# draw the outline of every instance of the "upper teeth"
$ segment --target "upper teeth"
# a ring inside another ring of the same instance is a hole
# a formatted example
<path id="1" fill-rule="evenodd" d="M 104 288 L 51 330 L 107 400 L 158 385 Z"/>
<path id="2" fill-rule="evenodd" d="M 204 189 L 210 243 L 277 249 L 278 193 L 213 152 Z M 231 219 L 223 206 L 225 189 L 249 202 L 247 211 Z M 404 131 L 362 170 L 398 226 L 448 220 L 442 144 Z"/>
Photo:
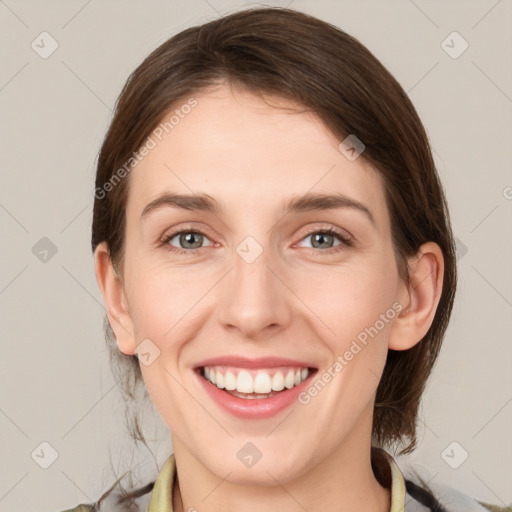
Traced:
<path id="1" fill-rule="evenodd" d="M 229 369 L 217 367 L 204 367 L 204 377 L 220 389 L 233 390 L 243 393 L 252 393 L 265 394 L 274 391 L 280 391 L 285 388 L 290 389 L 299 384 L 308 377 L 309 371 L 307 368 L 287 368 L 283 370 L 261 370 Z"/>

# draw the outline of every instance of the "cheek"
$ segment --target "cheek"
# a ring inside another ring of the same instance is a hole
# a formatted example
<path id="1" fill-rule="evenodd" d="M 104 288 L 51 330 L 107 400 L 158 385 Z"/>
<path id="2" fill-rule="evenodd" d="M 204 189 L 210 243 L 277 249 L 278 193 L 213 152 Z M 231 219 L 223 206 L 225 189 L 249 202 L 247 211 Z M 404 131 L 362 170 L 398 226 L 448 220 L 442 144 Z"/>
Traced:
<path id="1" fill-rule="evenodd" d="M 184 417 L 183 412 L 186 408 L 187 401 L 184 395 L 182 386 L 178 384 L 179 377 L 175 370 L 163 357 L 160 357 L 148 366 L 141 364 L 141 370 L 144 383 L 151 400 L 163 419 L 168 425 L 168 427 L 174 429 L 181 424 Z M 170 421 L 174 423 L 171 426 Z"/>
<path id="2" fill-rule="evenodd" d="M 180 337 L 183 337 L 183 332 L 187 325 L 194 316 L 198 303 L 215 282 L 212 278 L 189 269 L 176 270 L 157 265 L 138 265 L 134 264 L 131 269 L 131 279 L 127 287 L 127 292 L 129 299 L 131 316 L 137 338 L 144 337 L 157 340 L 164 340 L 167 344 L 172 341 L 176 330 L 180 330 Z M 143 273 L 139 270 L 144 267 Z"/>
<path id="3" fill-rule="evenodd" d="M 326 339 L 334 340 L 331 348 L 338 353 L 345 350 L 347 345 L 359 336 L 364 342 L 365 333 L 377 324 L 377 328 L 379 337 L 385 337 L 390 327 L 390 321 L 394 316 L 393 304 L 397 288 L 397 274 L 394 266 L 376 262 L 362 266 L 352 266 L 339 272 L 328 271 L 315 277 L 315 284 L 300 292 L 302 297 L 308 297 L 308 305 L 329 329 L 330 335 Z M 376 333 L 372 328 L 373 338 Z M 385 317 L 383 321 L 381 314 Z"/>

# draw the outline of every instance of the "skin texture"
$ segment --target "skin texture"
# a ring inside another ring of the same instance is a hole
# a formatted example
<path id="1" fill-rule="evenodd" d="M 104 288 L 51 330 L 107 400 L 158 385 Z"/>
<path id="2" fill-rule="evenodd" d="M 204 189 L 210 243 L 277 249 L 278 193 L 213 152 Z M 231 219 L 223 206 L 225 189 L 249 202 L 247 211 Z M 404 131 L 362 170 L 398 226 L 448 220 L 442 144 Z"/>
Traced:
<path id="1" fill-rule="evenodd" d="M 370 466 L 371 426 L 376 389 L 385 364 L 388 349 L 405 350 L 418 343 L 430 327 L 442 289 L 443 260 L 440 248 L 428 241 L 409 262 L 412 286 L 408 287 L 400 280 L 392 247 L 390 221 L 380 174 L 361 157 L 351 162 L 337 149 L 340 142 L 311 112 L 291 112 L 291 103 L 273 96 L 270 106 L 249 92 L 221 85 L 196 96 L 198 104 L 129 174 L 125 258 L 119 276 L 112 267 L 105 242 L 95 252 L 96 275 L 121 352 L 130 356 L 147 337 L 161 352 L 151 365 L 141 365 L 144 381 L 155 404 L 171 432 L 178 470 L 179 490 L 175 488 L 175 512 L 193 507 L 202 512 L 223 510 L 250 511 L 390 511 L 390 493 L 377 483 Z M 268 356 L 288 357 L 311 362 L 320 376 L 366 327 L 372 326 L 396 302 L 403 308 L 307 406 L 297 403 L 268 420 L 241 420 L 220 409 L 204 391 L 193 369 L 204 358 L 235 354 L 253 358 Z M 375 226 L 363 212 L 350 208 L 284 214 L 283 204 L 290 195 L 339 192 L 365 205 L 374 216 Z M 219 214 L 165 207 L 140 220 L 144 207 L 163 192 L 209 194 L 223 207 Z M 235 249 L 249 235 L 262 247 L 263 253 L 249 265 Z M 246 442 L 253 442 L 264 456 L 251 469 L 244 466 L 236 456 Z M 354 240 L 350 247 L 335 237 L 319 245 L 311 234 L 332 226 Z M 188 243 L 176 235 L 169 243 L 161 241 L 175 229 L 201 230 L 205 235 Z M 172 253 L 169 248 L 188 250 L 187 254 Z M 328 255 L 323 247 L 341 249 Z"/>

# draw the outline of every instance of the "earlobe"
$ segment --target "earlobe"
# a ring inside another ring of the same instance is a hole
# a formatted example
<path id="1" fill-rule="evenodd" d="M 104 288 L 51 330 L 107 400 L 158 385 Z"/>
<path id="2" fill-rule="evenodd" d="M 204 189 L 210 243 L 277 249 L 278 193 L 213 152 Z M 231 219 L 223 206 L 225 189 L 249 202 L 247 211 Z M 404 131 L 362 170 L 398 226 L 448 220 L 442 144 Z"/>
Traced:
<path id="1" fill-rule="evenodd" d="M 419 343 L 428 331 L 433 321 L 442 292 L 444 269 L 444 258 L 440 248 L 435 242 L 427 242 L 420 247 L 416 256 L 409 260 L 409 269 L 410 281 L 409 285 L 403 282 L 398 299 L 403 306 L 402 312 L 395 319 L 390 332 L 388 347 L 394 350 L 406 350 Z"/>
<path id="2" fill-rule="evenodd" d="M 126 355 L 133 355 L 136 347 L 133 334 L 133 324 L 124 292 L 122 280 L 114 268 L 111 261 L 107 243 L 103 242 L 97 246 L 94 254 L 96 278 L 106 307 L 109 322 L 115 334 L 118 346 L 121 352 Z"/>

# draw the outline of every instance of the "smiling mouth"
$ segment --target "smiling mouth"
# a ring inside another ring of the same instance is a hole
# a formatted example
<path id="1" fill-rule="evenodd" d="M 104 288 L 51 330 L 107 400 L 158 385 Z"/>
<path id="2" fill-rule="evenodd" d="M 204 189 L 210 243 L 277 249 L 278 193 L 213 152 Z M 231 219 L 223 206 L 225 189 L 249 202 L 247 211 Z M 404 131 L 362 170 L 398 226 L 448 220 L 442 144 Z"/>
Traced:
<path id="1" fill-rule="evenodd" d="M 312 376 L 318 369 L 310 367 L 288 366 L 263 369 L 254 369 L 219 366 L 205 366 L 195 369 L 203 378 L 219 389 L 233 396 L 244 399 L 261 399 L 270 398 L 294 388 Z"/>

